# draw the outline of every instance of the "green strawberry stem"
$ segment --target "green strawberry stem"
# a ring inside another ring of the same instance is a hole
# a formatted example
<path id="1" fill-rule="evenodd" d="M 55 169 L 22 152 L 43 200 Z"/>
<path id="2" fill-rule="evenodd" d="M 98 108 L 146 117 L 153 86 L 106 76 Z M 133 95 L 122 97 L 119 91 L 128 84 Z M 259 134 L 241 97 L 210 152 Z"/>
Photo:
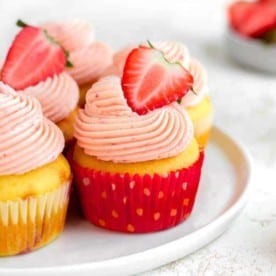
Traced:
<path id="1" fill-rule="evenodd" d="M 192 86 L 190 89 L 191 90 L 193 94 L 197 96 L 197 94 Z"/>
<path id="2" fill-rule="evenodd" d="M 22 27 L 23 28 L 28 26 L 28 24 L 27 24 L 23 21 L 20 19 L 18 20 L 17 20 L 16 24 L 18 27 Z"/>
<path id="3" fill-rule="evenodd" d="M 70 68 L 74 67 L 73 63 L 69 60 L 67 58 L 66 63 L 66 67 Z"/>
<path id="4" fill-rule="evenodd" d="M 155 49 L 155 48 L 151 42 L 149 41 L 151 40 L 147 40 L 147 42 L 150 47 L 150 48 Z"/>
<path id="5" fill-rule="evenodd" d="M 73 63 L 69 60 L 70 53 L 59 44 L 47 31 L 47 30 L 44 29 L 43 31 L 45 35 L 49 41 L 55 44 L 57 44 L 61 47 L 62 47 L 63 50 L 65 54 L 66 58 L 66 67 L 73 67 Z M 17 19 L 16 25 L 23 28 L 28 27 L 29 25 L 25 23 L 25 22 L 20 19 L 18 21 Z"/>
<path id="6" fill-rule="evenodd" d="M 51 42 L 60 46 L 63 50 L 66 57 L 66 67 L 70 68 L 73 67 L 73 63 L 69 60 L 70 52 L 65 49 L 65 48 L 61 46 L 59 42 L 54 39 L 48 32 L 48 31 L 44 29 L 45 30 L 43 30 L 46 36 Z"/>
<path id="7" fill-rule="evenodd" d="M 194 95 L 198 95 L 197 94 L 193 88 L 192 86 L 190 89 Z M 178 99 L 177 102 L 179 104 L 181 104 L 182 100 L 182 98 L 180 99 Z"/>
<path id="8" fill-rule="evenodd" d="M 66 50 L 66 49 L 62 47 L 63 50 L 65 54 L 66 58 L 66 67 L 70 68 L 74 67 L 73 63 L 71 62 L 69 58 L 70 56 L 70 52 Z"/>

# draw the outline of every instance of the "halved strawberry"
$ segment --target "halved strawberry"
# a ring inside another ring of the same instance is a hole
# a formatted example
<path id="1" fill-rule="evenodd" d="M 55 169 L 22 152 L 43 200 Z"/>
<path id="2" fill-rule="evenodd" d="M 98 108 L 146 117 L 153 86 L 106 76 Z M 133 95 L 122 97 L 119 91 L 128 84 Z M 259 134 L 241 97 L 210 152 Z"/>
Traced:
<path id="1" fill-rule="evenodd" d="M 274 10 L 269 6 L 264 4 L 259 3 L 255 3 L 253 11 L 251 13 L 244 22 L 239 28 L 239 31 L 243 34 L 252 37 L 258 37 L 262 35 L 269 30 L 275 26 L 276 20 L 276 14 Z"/>
<path id="2" fill-rule="evenodd" d="M 228 19 L 231 27 L 234 29 L 238 30 L 239 28 L 249 16 L 252 12 L 254 8 L 254 6 L 249 2 L 240 1 L 232 3 L 230 6 L 229 6 L 227 11 L 228 13 Z"/>
<path id="3" fill-rule="evenodd" d="M 275 4 L 276 4 L 276 0 L 260 0 L 257 2 L 262 3 Z"/>
<path id="4" fill-rule="evenodd" d="M 263 4 L 264 5 L 265 5 L 276 13 L 276 0 L 259 0 L 259 3 Z"/>
<path id="5" fill-rule="evenodd" d="M 163 53 L 157 49 L 141 46 L 138 48 L 134 48 L 128 56 L 125 64 L 122 79 L 122 86 L 124 94 L 129 106 L 136 112 L 139 114 L 144 114 L 151 110 L 158 108 L 180 99 L 189 91 L 193 84 L 193 77 L 189 72 L 185 70 L 183 66 L 178 63 L 169 63 L 164 57 Z"/>
<path id="6" fill-rule="evenodd" d="M 37 27 L 29 26 L 21 22 L 19 22 L 23 28 L 16 36 L 9 50 L 1 72 L 1 77 L 2 81 L 17 90 L 20 90 L 37 83 L 63 71 L 66 64 L 66 54 L 60 45 L 59 45 L 42 29 Z"/>
<path id="7" fill-rule="evenodd" d="M 241 34 L 248 37 L 258 37 L 260 36 L 275 26 L 276 20 L 276 13 L 274 8 L 270 5 L 264 3 L 250 2 L 236 2 L 231 5 L 228 10 L 229 21 L 231 26 Z"/>

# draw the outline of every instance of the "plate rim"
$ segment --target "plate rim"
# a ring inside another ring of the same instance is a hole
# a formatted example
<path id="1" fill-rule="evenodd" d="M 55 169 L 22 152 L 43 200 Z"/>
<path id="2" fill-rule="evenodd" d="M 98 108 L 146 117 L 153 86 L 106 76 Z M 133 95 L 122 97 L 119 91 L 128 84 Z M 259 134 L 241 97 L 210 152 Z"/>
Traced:
<path id="1" fill-rule="evenodd" d="M 244 185 L 244 189 L 237 200 L 229 208 L 216 218 L 209 223 L 196 230 L 191 233 L 177 239 L 149 249 L 128 255 L 96 262 L 87 262 L 79 264 L 72 264 L 48 267 L 20 268 L 8 268 L 0 269 L 0 274 L 2 275 L 6 274 L 11 276 L 26 273 L 26 275 L 48 275 L 48 273 L 55 273 L 51 275 L 70 275 L 66 273 L 86 272 L 90 273 L 104 266 L 111 272 L 122 264 L 127 263 L 129 267 L 138 263 L 142 262 L 147 258 L 154 258 L 160 250 L 166 248 L 166 252 L 169 253 L 176 250 L 176 248 L 182 247 L 185 240 L 190 239 L 203 233 L 212 231 L 213 228 L 222 228 L 221 231 L 206 242 L 204 242 L 194 250 L 184 254 L 179 252 L 177 256 L 171 256 L 170 258 L 166 258 L 166 262 L 159 261 L 160 266 L 176 260 L 181 257 L 184 257 L 196 251 L 210 243 L 216 239 L 227 230 L 228 226 L 239 214 L 243 209 L 248 200 L 249 196 L 252 177 L 253 165 L 253 160 L 250 153 L 245 146 L 219 127 L 213 126 L 212 132 L 214 132 L 230 141 L 241 153 L 247 166 L 247 172 L 248 170 L 247 178 Z M 139 273 L 149 270 L 145 267 L 135 273 Z M 119 275 L 124 275 L 121 271 Z"/>

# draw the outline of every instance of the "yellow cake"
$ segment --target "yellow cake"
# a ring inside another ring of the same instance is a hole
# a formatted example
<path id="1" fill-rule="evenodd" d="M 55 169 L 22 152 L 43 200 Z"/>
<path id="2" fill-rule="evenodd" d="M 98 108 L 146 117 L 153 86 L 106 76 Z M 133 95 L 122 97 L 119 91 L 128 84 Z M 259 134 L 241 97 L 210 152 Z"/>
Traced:
<path id="1" fill-rule="evenodd" d="M 63 134 L 65 139 L 66 144 L 70 143 L 74 138 L 73 135 L 74 129 L 74 125 L 75 119 L 77 115 L 79 108 L 77 107 L 64 119 L 57 123 L 55 124 L 59 127 Z"/>
<path id="2" fill-rule="evenodd" d="M 90 156 L 84 153 L 83 149 L 76 145 L 74 150 L 73 157 L 74 162 L 83 167 L 103 172 L 116 173 L 123 174 L 128 173 L 131 175 L 139 174 L 140 175 L 150 174 L 149 175 L 169 173 L 170 172 L 189 167 L 198 160 L 199 156 L 199 147 L 197 142 L 194 138 L 188 147 L 183 151 L 176 156 L 162 159 L 142 162 L 128 163 L 116 163 L 109 161 L 104 161 L 100 160 L 93 156 Z"/>
<path id="3" fill-rule="evenodd" d="M 213 110 L 211 102 L 209 96 L 207 96 L 202 100 L 201 99 L 200 103 L 192 107 L 187 107 L 186 109 L 193 123 L 194 127 L 195 137 L 202 148 L 206 147 L 208 141 L 210 136 L 213 118 Z"/>
<path id="4" fill-rule="evenodd" d="M 69 197 L 69 188 L 71 179 L 70 167 L 66 159 L 61 154 L 56 160 L 48 164 L 24 174 L 20 175 L 10 175 L 0 176 L 0 256 L 13 255 L 26 252 L 40 248 L 56 238 L 62 232 L 64 225 Z"/>
<path id="5" fill-rule="evenodd" d="M 79 85 L 79 100 L 78 104 L 80 107 L 84 107 L 86 98 L 86 94 L 89 89 L 90 89 L 94 82 L 90 82 L 90 83 Z"/>

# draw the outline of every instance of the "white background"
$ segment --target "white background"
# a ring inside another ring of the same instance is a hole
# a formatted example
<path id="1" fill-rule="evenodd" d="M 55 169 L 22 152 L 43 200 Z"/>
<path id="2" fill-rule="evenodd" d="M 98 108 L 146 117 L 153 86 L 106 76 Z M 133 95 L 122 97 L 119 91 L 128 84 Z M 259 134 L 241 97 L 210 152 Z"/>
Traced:
<path id="1" fill-rule="evenodd" d="M 268 75 L 241 67 L 229 60 L 224 51 L 225 13 L 226 1 L 220 0 L 160 0 L 120 1 L 92 0 L 63 1 L 59 0 L 52 1 L 18 0 L 0 0 L 0 60 L 4 58 L 8 45 L 17 30 L 15 23 L 18 18 L 32 24 L 37 24 L 47 21 L 78 17 L 84 18 L 92 22 L 95 27 L 97 38 L 105 41 L 116 49 L 129 43 L 138 43 L 147 39 L 178 40 L 186 44 L 193 55 L 199 58 L 205 66 L 209 74 L 209 80 L 210 92 L 216 112 L 215 123 L 244 143 L 252 153 L 255 165 L 251 199 L 244 212 L 227 233 L 207 247 L 190 256 L 152 272 L 146 273 L 149 275 L 276 275 L 276 76 Z"/>

